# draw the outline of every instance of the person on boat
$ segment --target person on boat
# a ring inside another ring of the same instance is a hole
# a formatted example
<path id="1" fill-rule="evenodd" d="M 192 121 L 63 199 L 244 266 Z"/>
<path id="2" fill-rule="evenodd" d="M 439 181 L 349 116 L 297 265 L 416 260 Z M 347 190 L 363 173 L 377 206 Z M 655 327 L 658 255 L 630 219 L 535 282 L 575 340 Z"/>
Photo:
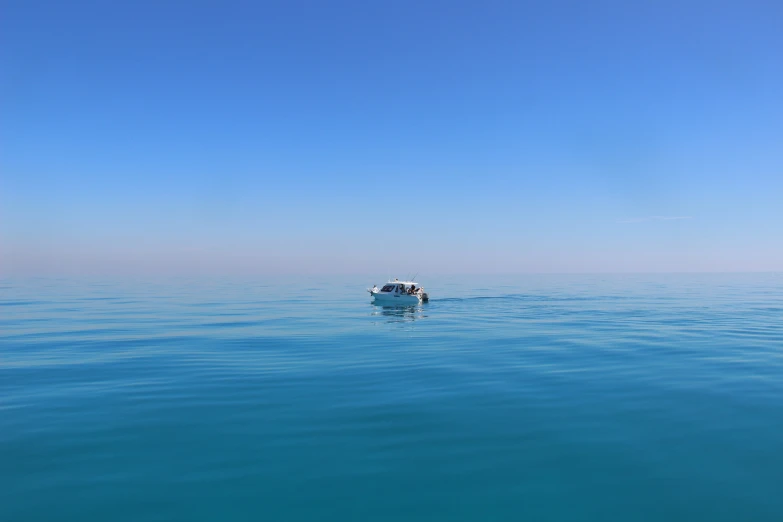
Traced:
<path id="1" fill-rule="evenodd" d="M 377 285 L 373 285 L 372 292 L 373 293 L 377 293 L 378 291 Z"/>
<path id="2" fill-rule="evenodd" d="M 411 295 L 415 294 L 415 285 L 411 285 L 411 287 L 408 293 Z"/>

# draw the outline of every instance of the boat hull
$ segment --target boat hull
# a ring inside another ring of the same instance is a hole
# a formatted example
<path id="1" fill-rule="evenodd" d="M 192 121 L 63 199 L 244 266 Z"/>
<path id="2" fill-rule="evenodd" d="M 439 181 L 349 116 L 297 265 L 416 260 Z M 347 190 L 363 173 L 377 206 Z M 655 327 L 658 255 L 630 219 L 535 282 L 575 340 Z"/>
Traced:
<path id="1" fill-rule="evenodd" d="M 371 298 L 373 302 L 386 304 L 413 305 L 420 303 L 420 297 L 417 295 L 399 294 L 384 292 L 371 292 Z"/>

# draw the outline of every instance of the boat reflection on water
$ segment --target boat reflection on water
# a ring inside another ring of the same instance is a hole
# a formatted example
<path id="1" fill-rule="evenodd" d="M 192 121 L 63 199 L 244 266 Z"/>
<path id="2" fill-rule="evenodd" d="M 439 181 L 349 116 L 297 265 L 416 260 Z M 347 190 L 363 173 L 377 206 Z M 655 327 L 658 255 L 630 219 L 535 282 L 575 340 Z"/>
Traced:
<path id="1" fill-rule="evenodd" d="M 382 317 L 386 319 L 386 322 L 410 322 L 419 319 L 425 318 L 424 309 L 423 305 L 401 306 L 396 306 L 373 304 L 373 310 L 371 313 L 372 316 Z"/>

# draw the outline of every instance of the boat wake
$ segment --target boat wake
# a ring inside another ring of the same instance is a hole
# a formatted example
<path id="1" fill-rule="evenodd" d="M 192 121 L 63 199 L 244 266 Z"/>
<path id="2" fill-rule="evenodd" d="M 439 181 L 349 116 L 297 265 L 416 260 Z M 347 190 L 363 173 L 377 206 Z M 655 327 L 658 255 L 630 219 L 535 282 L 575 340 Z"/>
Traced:
<path id="1" fill-rule="evenodd" d="M 507 295 L 503 296 L 479 296 L 444 298 L 430 299 L 430 302 L 461 302 L 474 301 L 497 300 L 530 300 L 539 299 L 539 297 L 519 295 Z"/>

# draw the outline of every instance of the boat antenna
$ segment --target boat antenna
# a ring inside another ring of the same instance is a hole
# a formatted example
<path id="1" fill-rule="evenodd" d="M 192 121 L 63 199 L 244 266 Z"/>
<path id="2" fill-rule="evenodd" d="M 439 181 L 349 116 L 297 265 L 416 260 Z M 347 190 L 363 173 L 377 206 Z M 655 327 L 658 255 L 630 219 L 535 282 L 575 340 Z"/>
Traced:
<path id="1" fill-rule="evenodd" d="M 416 277 L 418 274 L 417 272 L 416 274 L 411 280 L 411 282 L 414 282 Z"/>

